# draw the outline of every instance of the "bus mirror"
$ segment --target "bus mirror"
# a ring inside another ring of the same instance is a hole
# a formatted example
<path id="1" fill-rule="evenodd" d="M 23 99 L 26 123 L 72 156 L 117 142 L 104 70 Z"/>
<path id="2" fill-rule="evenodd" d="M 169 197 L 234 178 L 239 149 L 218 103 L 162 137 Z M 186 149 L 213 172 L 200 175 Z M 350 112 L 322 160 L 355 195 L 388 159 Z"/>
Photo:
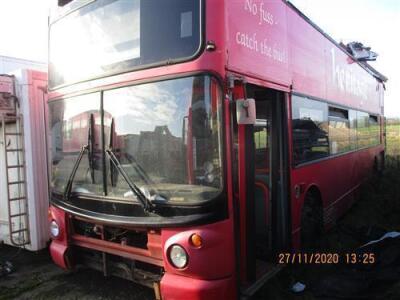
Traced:
<path id="1" fill-rule="evenodd" d="M 237 123 L 240 125 L 249 125 L 253 124 L 254 125 L 256 121 L 256 113 L 255 100 L 253 99 L 240 99 L 236 101 L 236 105 Z"/>

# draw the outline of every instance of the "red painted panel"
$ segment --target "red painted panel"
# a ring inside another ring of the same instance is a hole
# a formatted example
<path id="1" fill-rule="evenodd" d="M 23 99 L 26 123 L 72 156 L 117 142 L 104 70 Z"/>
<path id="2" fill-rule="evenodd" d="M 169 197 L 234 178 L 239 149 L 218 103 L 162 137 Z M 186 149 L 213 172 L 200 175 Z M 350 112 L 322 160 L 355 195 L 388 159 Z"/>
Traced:
<path id="1" fill-rule="evenodd" d="M 188 277 L 211 280 L 224 278 L 233 275 L 235 270 L 235 257 L 234 242 L 233 225 L 231 219 L 216 223 L 188 228 L 163 229 L 162 234 L 165 268 L 166 272 L 169 273 Z M 188 265 L 183 269 L 179 270 L 172 266 L 169 261 L 168 252 L 169 247 L 174 244 L 179 244 L 185 249 L 189 257 Z M 191 235 L 195 233 L 201 235 L 204 244 L 199 248 L 192 246 L 189 240 Z"/>
<path id="2" fill-rule="evenodd" d="M 227 39 L 226 46 L 228 55 L 227 68 L 240 73 L 287 86 L 291 86 L 293 91 L 335 102 L 341 105 L 357 107 L 363 110 L 376 113 L 381 112 L 382 87 L 372 75 L 353 60 L 340 48 L 326 37 L 307 21 L 296 11 L 282 0 L 236 0 L 227 2 Z"/>
<path id="3" fill-rule="evenodd" d="M 374 158 L 384 149 L 383 146 L 379 146 L 351 153 L 293 169 L 291 173 L 292 191 L 292 230 L 294 241 L 296 248 L 300 246 L 299 237 L 299 229 L 301 225 L 301 212 L 305 194 L 310 186 L 315 185 L 320 190 L 323 202 L 324 210 L 324 221 L 326 228 L 330 228 L 334 223 L 346 210 L 353 201 L 354 196 L 351 192 L 355 190 L 366 178 L 371 175 L 373 170 Z M 302 184 L 306 186 L 303 193 L 298 200 L 295 197 L 294 186 Z"/>
<path id="4" fill-rule="evenodd" d="M 375 113 L 380 113 L 380 95 L 383 91 L 379 87 L 379 83 L 368 73 L 342 51 L 337 49 L 331 42 L 326 41 L 325 57 L 327 89 L 326 94 L 326 99 L 334 99 L 338 101 L 338 103 Z"/>
<path id="5" fill-rule="evenodd" d="M 67 269 L 71 267 L 68 262 L 67 256 L 68 245 L 69 247 L 68 238 L 67 216 L 64 211 L 53 206 L 50 206 L 49 210 L 48 219 L 49 222 L 55 220 L 59 226 L 60 232 L 59 238 L 52 240 L 50 246 L 49 251 L 50 249 L 50 254 L 55 264 L 56 264 L 62 268 Z"/>
<path id="6" fill-rule="evenodd" d="M 195 279 L 177 275 L 166 273 L 161 280 L 161 284 L 162 300 L 167 300 L 233 300 L 237 299 L 236 292 L 235 281 L 233 277 L 230 277 L 225 279 L 208 281 L 204 280 Z"/>
<path id="7" fill-rule="evenodd" d="M 227 1 L 227 18 L 228 30 L 227 42 L 228 56 L 228 68 L 245 74 L 263 78 L 278 83 L 286 85 L 290 85 L 289 69 L 289 53 L 287 39 L 286 11 L 283 7 L 281 1 L 239 0 Z"/>
<path id="8" fill-rule="evenodd" d="M 66 255 L 68 247 L 61 243 L 57 241 L 53 241 L 50 245 L 50 254 L 55 264 L 64 269 L 69 269 L 66 258 Z"/>
<path id="9" fill-rule="evenodd" d="M 325 38 L 308 23 L 297 14 L 290 9 L 287 9 L 288 34 L 290 58 L 290 69 L 293 86 L 293 90 L 302 93 L 319 97 L 324 98 L 326 93 L 325 62 L 324 52 L 325 50 Z"/>

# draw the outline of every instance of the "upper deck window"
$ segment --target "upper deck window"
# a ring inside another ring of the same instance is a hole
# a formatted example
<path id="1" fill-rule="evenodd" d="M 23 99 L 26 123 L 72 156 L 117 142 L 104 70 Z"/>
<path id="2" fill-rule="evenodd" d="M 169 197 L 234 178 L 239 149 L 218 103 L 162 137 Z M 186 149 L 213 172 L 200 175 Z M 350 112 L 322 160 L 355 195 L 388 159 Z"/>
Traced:
<path id="1" fill-rule="evenodd" d="M 56 20 L 50 25 L 49 78 L 50 88 L 94 78 L 123 72 L 134 69 L 175 62 L 189 59 L 198 53 L 201 46 L 201 0 L 167 0 L 163 1 L 149 0 L 96 0 Z M 75 2 L 68 4 L 72 6 Z"/>

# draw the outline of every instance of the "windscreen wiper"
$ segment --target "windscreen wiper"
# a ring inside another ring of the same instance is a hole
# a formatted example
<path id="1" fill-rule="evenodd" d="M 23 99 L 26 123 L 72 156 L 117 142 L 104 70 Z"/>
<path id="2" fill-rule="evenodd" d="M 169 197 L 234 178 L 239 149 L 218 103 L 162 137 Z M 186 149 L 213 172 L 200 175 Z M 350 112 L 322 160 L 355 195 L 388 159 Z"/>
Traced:
<path id="1" fill-rule="evenodd" d="M 94 117 L 93 113 L 91 113 L 89 119 L 88 137 L 87 144 L 82 147 L 80 152 L 71 172 L 66 186 L 64 190 L 64 199 L 66 202 L 69 198 L 71 194 L 73 181 L 74 179 L 80 163 L 82 159 L 85 152 L 86 151 L 88 151 L 88 156 L 89 166 L 91 173 L 92 184 L 93 182 L 94 184 L 94 167 L 93 154 L 94 148 L 93 150 L 94 140 Z"/>
<path id="2" fill-rule="evenodd" d="M 127 159 L 133 166 L 136 169 L 137 173 L 140 177 L 146 184 L 154 186 L 154 183 L 141 166 L 137 161 L 133 155 L 126 153 L 125 152 L 125 156 Z M 110 128 L 109 149 L 111 150 L 113 149 L 114 137 L 114 133 L 115 127 L 114 118 L 112 118 Z M 111 182 L 114 183 L 115 181 L 114 174 L 111 168 Z"/>
<path id="3" fill-rule="evenodd" d="M 125 156 L 129 162 L 133 165 L 141 179 L 148 184 L 153 186 L 155 185 L 152 179 L 148 176 L 146 172 L 137 161 L 133 155 L 126 153 Z"/>
<path id="4" fill-rule="evenodd" d="M 125 180 L 131 190 L 136 196 L 143 208 L 146 212 L 154 212 L 154 206 L 152 203 L 140 189 L 129 177 L 126 173 L 119 161 L 111 149 L 107 149 L 105 153 L 109 156 L 110 160 L 115 167 L 119 172 L 121 175 Z"/>
<path id="5" fill-rule="evenodd" d="M 89 117 L 88 124 L 89 124 L 88 135 L 88 160 L 92 184 L 95 184 L 95 179 L 94 160 L 94 140 L 95 136 L 94 129 L 94 122 L 95 122 L 93 113 L 91 113 Z"/>
<path id="6" fill-rule="evenodd" d="M 69 198 L 71 193 L 73 181 L 80 163 L 85 152 L 85 151 L 89 150 L 89 145 L 86 145 L 82 147 L 80 152 L 71 172 L 66 186 L 64 190 L 64 199 L 66 202 Z"/>

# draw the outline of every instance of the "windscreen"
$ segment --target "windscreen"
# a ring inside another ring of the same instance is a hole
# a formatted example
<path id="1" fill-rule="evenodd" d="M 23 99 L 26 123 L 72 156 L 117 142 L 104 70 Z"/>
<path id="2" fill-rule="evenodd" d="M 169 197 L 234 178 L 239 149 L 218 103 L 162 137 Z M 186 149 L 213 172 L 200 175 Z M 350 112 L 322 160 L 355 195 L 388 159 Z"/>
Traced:
<path id="1" fill-rule="evenodd" d="M 197 76 L 136 85 L 54 101 L 49 104 L 52 154 L 52 171 L 51 186 L 53 193 L 64 196 L 65 202 L 81 196 L 87 197 L 104 196 L 111 201 L 130 203 L 137 202 L 137 194 L 130 186 L 130 182 L 139 188 L 149 201 L 182 205 L 198 204 L 216 198 L 221 192 L 223 186 L 221 160 L 221 91 L 215 79 L 209 76 Z M 65 199 L 68 183 L 72 180 L 70 199 Z M 113 163 L 109 154 L 116 158 L 117 164 Z M 72 177 L 74 167 L 78 169 Z M 84 153 L 80 162 L 77 158 Z"/>
<path id="2" fill-rule="evenodd" d="M 51 88 L 84 80 L 127 71 L 132 69 L 173 62 L 191 58 L 199 51 L 201 43 L 201 0 L 166 0 L 162 1 L 152 0 L 96 0 L 53 22 L 50 26 L 49 39 L 49 84 Z"/>

